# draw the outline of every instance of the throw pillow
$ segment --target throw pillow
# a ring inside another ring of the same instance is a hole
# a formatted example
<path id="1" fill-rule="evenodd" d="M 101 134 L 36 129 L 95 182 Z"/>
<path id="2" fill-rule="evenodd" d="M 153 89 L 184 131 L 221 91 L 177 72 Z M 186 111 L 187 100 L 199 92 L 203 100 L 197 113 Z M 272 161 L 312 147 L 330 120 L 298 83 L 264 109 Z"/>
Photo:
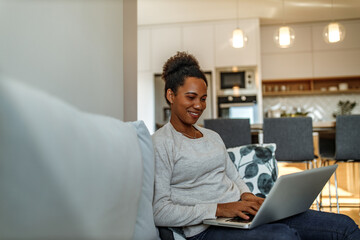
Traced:
<path id="1" fill-rule="evenodd" d="M 278 172 L 277 163 L 275 156 L 276 144 L 271 143 L 269 144 L 253 144 L 236 147 L 227 149 L 230 158 L 235 165 L 240 174 L 252 193 L 257 196 L 265 198 L 270 191 L 276 180 L 278 176 Z"/>

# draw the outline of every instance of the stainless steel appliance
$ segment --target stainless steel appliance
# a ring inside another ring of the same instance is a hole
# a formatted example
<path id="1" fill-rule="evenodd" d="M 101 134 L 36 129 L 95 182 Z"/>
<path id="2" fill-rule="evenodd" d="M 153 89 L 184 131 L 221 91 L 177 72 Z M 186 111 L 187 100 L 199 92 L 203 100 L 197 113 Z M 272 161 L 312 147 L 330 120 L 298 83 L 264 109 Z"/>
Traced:
<path id="1" fill-rule="evenodd" d="M 258 111 L 256 95 L 243 95 L 239 96 L 219 96 L 217 100 L 218 104 L 218 118 L 250 118 L 250 124 L 257 123 L 258 121 Z"/>
<path id="2" fill-rule="evenodd" d="M 215 71 L 217 71 L 217 96 L 225 95 L 256 94 L 256 83 L 255 79 L 256 67 L 233 67 L 231 68 L 219 68 Z"/>

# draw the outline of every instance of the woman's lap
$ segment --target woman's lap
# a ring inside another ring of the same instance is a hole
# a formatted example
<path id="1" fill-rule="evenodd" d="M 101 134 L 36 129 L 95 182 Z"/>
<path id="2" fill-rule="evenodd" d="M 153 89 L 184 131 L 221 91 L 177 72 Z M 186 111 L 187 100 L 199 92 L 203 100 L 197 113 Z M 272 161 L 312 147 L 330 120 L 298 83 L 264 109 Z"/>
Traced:
<path id="1" fill-rule="evenodd" d="M 345 215 L 311 210 L 306 211 L 306 212 L 278 221 L 278 223 L 283 223 L 294 229 L 298 232 L 302 239 L 360 239 L 360 231 L 358 227 L 352 219 Z"/>
<path id="2" fill-rule="evenodd" d="M 246 230 L 237 228 L 233 228 L 212 226 L 205 231 L 194 237 L 196 238 L 191 238 L 191 240 L 220 240 L 224 239 L 239 240 L 267 239 L 288 240 L 296 239 L 296 240 L 300 239 L 296 231 L 290 228 L 285 224 L 273 223 L 275 224 L 267 224 L 263 225 L 251 230 Z"/>
<path id="3" fill-rule="evenodd" d="M 309 210 L 305 212 L 273 223 L 260 226 L 250 230 L 246 230 L 234 228 L 220 227 L 211 226 L 205 231 L 197 235 L 191 240 L 205 240 L 228 239 L 277 239 L 314 239 L 318 240 L 325 239 L 360 239 L 360 231 L 357 225 L 353 221 L 353 220 L 345 215 Z"/>

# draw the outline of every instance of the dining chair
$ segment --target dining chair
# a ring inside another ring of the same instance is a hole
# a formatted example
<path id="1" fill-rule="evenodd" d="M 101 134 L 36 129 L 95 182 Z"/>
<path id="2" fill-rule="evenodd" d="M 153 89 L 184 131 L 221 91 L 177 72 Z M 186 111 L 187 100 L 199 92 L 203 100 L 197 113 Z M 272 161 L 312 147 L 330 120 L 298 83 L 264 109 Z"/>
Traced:
<path id="1" fill-rule="evenodd" d="M 230 148 L 245 145 L 252 143 L 251 136 L 250 119 L 225 119 L 220 118 L 216 119 L 204 119 L 204 127 L 212 130 L 218 133 L 224 142 L 226 147 L 226 148 Z"/>
<path id="2" fill-rule="evenodd" d="M 263 143 L 276 143 L 276 150 L 275 154 L 277 161 L 290 162 L 298 162 L 296 163 L 304 162 L 310 165 L 311 169 L 314 161 L 316 167 L 316 157 L 314 156 L 313 135 L 312 118 L 308 117 L 296 117 L 294 118 L 265 118 L 263 126 Z"/>
<path id="3" fill-rule="evenodd" d="M 360 162 L 360 145 L 359 147 L 360 139 L 360 115 L 340 115 L 336 117 L 335 147 L 335 156 L 332 158 L 324 158 L 323 163 L 328 166 L 333 159 L 335 163 L 342 162 L 348 163 L 355 162 Z M 338 185 L 336 171 L 334 175 L 335 180 L 336 202 L 337 211 L 339 214 L 339 207 Z M 329 187 L 330 209 L 332 205 L 331 200 L 330 183 Z"/>
<path id="4" fill-rule="evenodd" d="M 263 125 L 263 143 L 275 143 L 276 145 L 275 157 L 278 162 L 305 163 L 307 169 L 310 168 L 316 167 L 316 160 L 317 156 L 314 155 L 313 135 L 312 118 L 308 117 L 295 117 L 293 118 L 290 117 L 286 118 L 265 118 Z M 316 200 L 317 209 L 320 210 L 319 200 Z"/>

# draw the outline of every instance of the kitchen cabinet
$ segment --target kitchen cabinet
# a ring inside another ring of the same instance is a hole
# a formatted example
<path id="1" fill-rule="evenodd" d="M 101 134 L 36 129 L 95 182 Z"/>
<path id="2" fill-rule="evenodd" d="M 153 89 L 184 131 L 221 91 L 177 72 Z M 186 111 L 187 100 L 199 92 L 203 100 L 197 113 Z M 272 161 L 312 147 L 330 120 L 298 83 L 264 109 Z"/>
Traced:
<path id="1" fill-rule="evenodd" d="M 214 65 L 214 50 L 213 52 L 214 46 L 214 29 L 213 25 L 207 24 L 202 24 L 195 24 L 187 25 L 183 26 L 182 33 L 182 40 L 183 50 L 188 52 L 192 54 L 196 57 L 199 62 L 202 69 L 206 71 L 213 69 Z"/>
<path id="2" fill-rule="evenodd" d="M 153 27 L 151 33 L 151 55 L 152 71 L 156 73 L 162 73 L 162 68 L 166 60 L 172 56 L 176 54 L 177 51 L 182 51 L 182 31 L 180 26 L 162 26 L 158 27 Z"/>
<path id="3" fill-rule="evenodd" d="M 295 79 L 263 80 L 262 84 L 262 88 L 263 96 L 271 96 L 294 95 L 314 95 L 327 94 L 360 93 L 360 76 L 347 76 L 345 77 L 317 78 Z"/>
<path id="4" fill-rule="evenodd" d="M 138 67 L 138 71 L 140 72 L 147 71 L 151 71 L 151 29 L 145 29 L 139 29 L 138 32 L 138 49 L 137 53 Z"/>

